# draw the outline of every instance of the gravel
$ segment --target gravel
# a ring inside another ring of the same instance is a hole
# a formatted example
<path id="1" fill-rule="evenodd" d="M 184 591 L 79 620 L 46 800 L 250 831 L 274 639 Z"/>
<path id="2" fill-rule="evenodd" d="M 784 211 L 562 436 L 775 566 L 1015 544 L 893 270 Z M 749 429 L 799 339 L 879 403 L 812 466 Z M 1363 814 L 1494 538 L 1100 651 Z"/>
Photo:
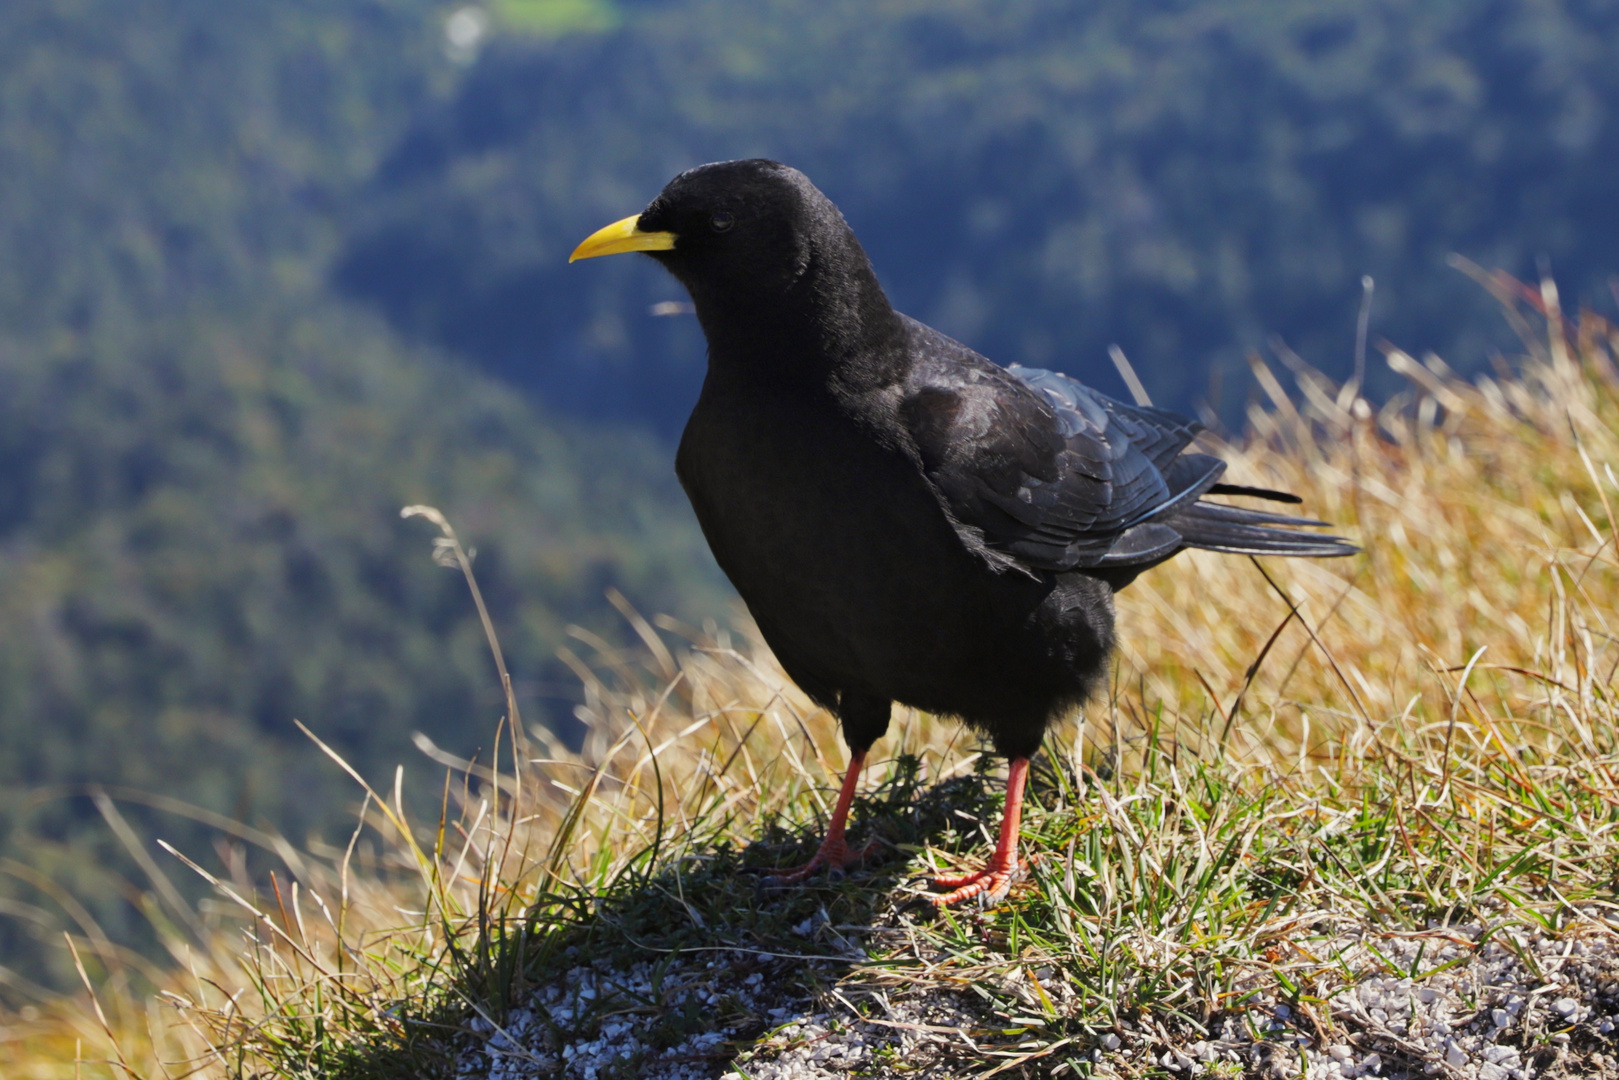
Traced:
<path id="1" fill-rule="evenodd" d="M 642 1077 L 654 1080 L 807 1080 L 832 1077 L 954 1077 L 970 1063 L 1013 1063 L 1003 1075 L 1073 1075 L 1066 1059 L 1085 1059 L 1096 1077 L 1135 1076 L 1154 1067 L 1176 1077 L 1288 1076 L 1314 1080 L 1437 1077 L 1501 1080 L 1619 1075 L 1619 938 L 1596 922 L 1557 935 L 1453 925 L 1406 933 L 1356 931 L 1298 945 L 1318 960 L 1337 957 L 1338 981 L 1313 994 L 1327 1006 L 1280 1000 L 1275 979 L 1256 975 L 1245 1007 L 1216 1015 L 1204 1029 L 1189 1022 L 1167 1028 L 1146 1015 L 1101 1029 L 1059 1018 L 1077 1011 L 1079 996 L 1049 968 L 1037 975 L 1059 1016 L 1046 1031 L 1027 1015 L 995 1012 L 988 999 L 956 984 L 897 977 L 893 968 L 850 966 L 858 954 L 855 930 L 811 921 L 797 932 L 844 948 L 849 960 L 741 950 L 652 955 L 626 967 L 575 955 L 571 969 L 539 989 L 498 1028 L 487 1017 L 473 1020 L 459 1058 L 459 1077 L 504 1080 L 557 1075 L 588 1080 Z M 997 988 L 1003 1001 L 1021 991 L 1035 1016 L 1042 1015 L 1026 985 L 1012 980 Z M 1039 1052 L 1066 1037 L 1056 1053 Z"/>

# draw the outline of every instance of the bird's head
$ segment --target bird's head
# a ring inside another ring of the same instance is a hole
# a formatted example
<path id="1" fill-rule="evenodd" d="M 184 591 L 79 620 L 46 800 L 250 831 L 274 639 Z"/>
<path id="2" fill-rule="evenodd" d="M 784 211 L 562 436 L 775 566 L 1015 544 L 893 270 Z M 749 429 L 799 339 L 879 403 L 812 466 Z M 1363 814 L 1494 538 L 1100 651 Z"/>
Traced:
<path id="1" fill-rule="evenodd" d="M 864 253 L 835 205 L 798 170 L 771 160 L 751 159 L 702 165 L 677 175 L 642 212 L 606 226 L 584 240 L 571 255 L 570 261 L 632 251 L 644 252 L 661 262 L 689 290 L 706 327 L 746 319 L 751 314 L 779 319 L 795 308 L 834 305 L 852 298 L 835 296 L 849 287 L 882 296 Z M 805 287 L 807 278 L 822 283 Z"/>

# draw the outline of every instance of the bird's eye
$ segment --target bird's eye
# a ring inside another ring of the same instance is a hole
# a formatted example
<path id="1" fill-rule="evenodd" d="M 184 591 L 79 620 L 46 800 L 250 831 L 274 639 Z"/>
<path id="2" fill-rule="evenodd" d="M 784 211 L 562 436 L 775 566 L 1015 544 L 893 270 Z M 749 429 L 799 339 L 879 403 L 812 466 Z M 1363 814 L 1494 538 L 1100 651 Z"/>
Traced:
<path id="1" fill-rule="evenodd" d="M 711 227 L 715 233 L 728 232 L 735 224 L 735 216 L 726 212 L 718 212 L 711 219 Z"/>

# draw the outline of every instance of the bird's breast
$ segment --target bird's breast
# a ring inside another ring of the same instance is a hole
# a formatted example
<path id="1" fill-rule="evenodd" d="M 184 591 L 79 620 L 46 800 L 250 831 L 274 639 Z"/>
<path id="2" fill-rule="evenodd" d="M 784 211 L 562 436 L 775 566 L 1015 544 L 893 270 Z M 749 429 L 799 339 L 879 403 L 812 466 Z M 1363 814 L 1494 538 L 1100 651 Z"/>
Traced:
<path id="1" fill-rule="evenodd" d="M 870 426 L 835 409 L 707 393 L 688 422 L 677 457 L 677 472 L 716 551 L 725 561 L 758 562 L 775 574 L 793 565 L 811 566 L 821 574 L 836 574 L 871 561 L 888 562 L 894 549 L 950 534 L 949 526 L 914 457 Z"/>
<path id="2" fill-rule="evenodd" d="M 817 667 L 858 668 L 868 654 L 904 636 L 915 638 L 918 618 L 936 606 L 940 618 L 959 618 L 967 579 L 987 573 L 982 561 L 967 552 L 919 467 L 900 439 L 887 438 L 881 426 L 843 408 L 754 393 L 738 394 L 707 386 L 688 424 L 677 457 L 677 470 L 715 557 L 779 652 L 814 653 Z"/>

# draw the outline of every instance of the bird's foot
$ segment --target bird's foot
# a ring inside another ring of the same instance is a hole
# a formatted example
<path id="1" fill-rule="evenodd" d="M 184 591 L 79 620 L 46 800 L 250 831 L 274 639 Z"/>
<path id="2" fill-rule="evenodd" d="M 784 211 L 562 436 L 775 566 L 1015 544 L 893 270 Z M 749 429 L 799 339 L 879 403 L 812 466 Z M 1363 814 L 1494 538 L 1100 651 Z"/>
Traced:
<path id="1" fill-rule="evenodd" d="M 862 863 L 879 847 L 875 840 L 857 849 L 851 849 L 842 837 L 825 840 L 810 861 L 798 867 L 765 871 L 772 884 L 782 885 L 795 884 L 806 880 L 819 871 L 826 870 L 834 879 L 841 878 L 847 869 Z"/>
<path id="2" fill-rule="evenodd" d="M 1024 880 L 1028 874 L 1028 861 L 1004 859 L 993 857 L 982 870 L 964 874 L 935 876 L 932 882 L 936 887 L 953 890 L 944 895 L 933 898 L 934 907 L 947 907 L 977 896 L 981 908 L 1001 903 L 1007 896 L 1014 885 Z"/>

